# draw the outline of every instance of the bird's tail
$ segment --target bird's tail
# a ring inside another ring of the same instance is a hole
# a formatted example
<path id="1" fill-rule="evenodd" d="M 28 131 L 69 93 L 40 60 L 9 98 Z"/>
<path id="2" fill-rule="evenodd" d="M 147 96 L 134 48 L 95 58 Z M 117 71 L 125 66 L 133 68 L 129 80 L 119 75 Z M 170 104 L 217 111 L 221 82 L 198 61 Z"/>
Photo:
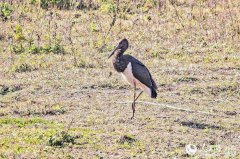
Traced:
<path id="1" fill-rule="evenodd" d="M 157 97 L 157 93 L 155 89 L 153 88 L 151 88 L 151 98 L 156 98 Z"/>

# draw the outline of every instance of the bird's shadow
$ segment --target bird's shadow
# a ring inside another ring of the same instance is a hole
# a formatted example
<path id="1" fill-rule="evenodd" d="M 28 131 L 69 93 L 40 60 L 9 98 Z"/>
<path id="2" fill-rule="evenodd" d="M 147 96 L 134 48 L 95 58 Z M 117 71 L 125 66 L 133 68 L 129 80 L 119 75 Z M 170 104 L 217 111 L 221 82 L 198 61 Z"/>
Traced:
<path id="1" fill-rule="evenodd" d="M 196 129 L 212 129 L 219 130 L 224 128 L 221 126 L 214 125 L 202 123 L 190 121 L 178 121 L 178 123 L 179 123 L 183 126 L 185 126 Z"/>

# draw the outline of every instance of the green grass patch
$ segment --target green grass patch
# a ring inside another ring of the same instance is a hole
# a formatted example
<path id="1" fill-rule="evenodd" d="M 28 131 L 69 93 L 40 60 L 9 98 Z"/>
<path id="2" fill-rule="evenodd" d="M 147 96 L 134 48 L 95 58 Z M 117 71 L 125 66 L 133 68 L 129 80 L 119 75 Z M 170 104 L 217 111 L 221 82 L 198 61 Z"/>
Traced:
<path id="1" fill-rule="evenodd" d="M 39 118 L 28 118 L 30 119 L 22 118 L 1 118 L 0 121 L 0 126 L 6 125 L 10 125 L 19 127 L 20 128 L 32 125 L 41 124 L 48 124 L 46 125 L 52 124 L 52 122 Z"/>
<path id="2" fill-rule="evenodd" d="M 76 136 L 75 144 L 81 146 L 81 147 L 88 146 L 95 148 L 97 147 L 100 141 L 99 137 L 96 136 L 100 133 L 102 133 L 102 131 L 98 131 L 84 128 L 72 128 L 69 132 L 73 134 L 74 134 L 75 138 Z"/>
<path id="3" fill-rule="evenodd" d="M 1 147 L 0 148 L 0 152 L 3 156 L 7 154 L 16 155 L 20 154 L 29 153 L 34 150 L 36 152 L 37 152 L 41 145 L 46 145 L 47 143 L 47 139 L 52 135 L 61 130 L 63 127 L 62 125 L 57 123 L 40 118 L 11 118 L 7 117 L 5 118 L 1 118 L 0 121 L 0 143 Z"/>

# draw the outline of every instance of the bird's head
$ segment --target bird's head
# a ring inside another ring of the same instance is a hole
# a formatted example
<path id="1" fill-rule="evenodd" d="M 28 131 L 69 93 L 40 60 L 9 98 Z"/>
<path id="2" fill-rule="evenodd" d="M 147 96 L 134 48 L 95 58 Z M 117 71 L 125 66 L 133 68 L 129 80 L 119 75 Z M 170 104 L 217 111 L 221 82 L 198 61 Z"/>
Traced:
<path id="1" fill-rule="evenodd" d="M 127 49 L 129 44 L 128 45 L 128 40 L 127 39 L 123 39 L 123 41 L 122 39 L 114 50 L 109 56 L 108 58 L 109 58 L 113 55 L 118 56 L 124 53 Z"/>

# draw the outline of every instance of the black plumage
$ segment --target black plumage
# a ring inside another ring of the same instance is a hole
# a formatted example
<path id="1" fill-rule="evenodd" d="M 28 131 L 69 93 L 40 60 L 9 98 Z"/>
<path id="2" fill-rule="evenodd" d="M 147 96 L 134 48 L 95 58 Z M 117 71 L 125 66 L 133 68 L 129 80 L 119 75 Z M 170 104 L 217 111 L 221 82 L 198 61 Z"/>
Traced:
<path id="1" fill-rule="evenodd" d="M 138 60 L 133 57 L 130 58 L 131 65 L 132 63 L 132 68 L 133 76 L 137 79 L 142 83 L 151 89 L 152 92 L 151 95 L 152 98 L 156 98 L 157 97 L 157 93 L 156 91 L 157 87 L 155 81 L 153 80 L 151 75 L 149 71 L 145 65 L 143 64 Z M 131 55 L 124 55 L 126 56 L 130 56 Z"/>
<path id="2" fill-rule="evenodd" d="M 130 62 L 128 57 L 126 55 L 122 55 L 122 56 L 117 57 L 113 63 L 114 67 L 117 72 L 124 72 L 124 71 L 127 67 L 127 66 L 129 63 Z"/>
<path id="3" fill-rule="evenodd" d="M 134 99 L 132 104 L 133 114 L 132 118 L 134 117 L 135 109 L 135 102 L 142 93 L 144 91 L 149 94 L 152 98 L 156 98 L 157 96 L 157 86 L 150 73 L 146 66 L 141 62 L 132 56 L 130 55 L 123 55 L 124 51 L 125 52 L 129 45 L 127 39 L 123 39 L 118 45 L 109 57 L 113 56 L 113 65 L 116 71 L 123 74 L 126 78 L 130 84 L 134 85 Z M 136 97 L 135 96 L 136 87 L 142 88 L 142 92 Z"/>

